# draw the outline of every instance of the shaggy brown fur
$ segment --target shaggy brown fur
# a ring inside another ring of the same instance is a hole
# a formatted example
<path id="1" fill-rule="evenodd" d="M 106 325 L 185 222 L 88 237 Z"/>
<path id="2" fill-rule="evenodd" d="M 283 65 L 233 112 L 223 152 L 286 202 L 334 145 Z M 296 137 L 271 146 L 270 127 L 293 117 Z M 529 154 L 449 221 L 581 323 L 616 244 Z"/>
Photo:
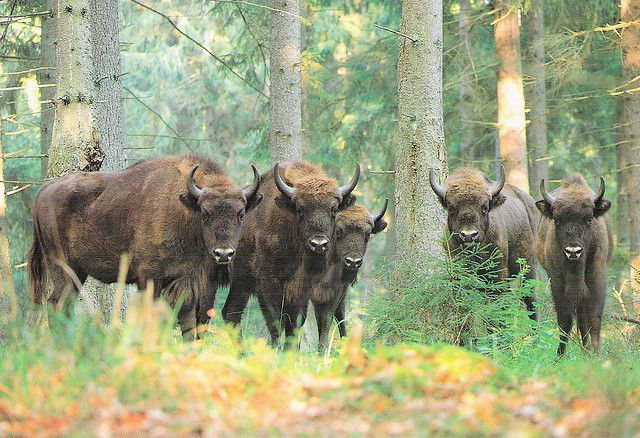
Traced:
<path id="1" fill-rule="evenodd" d="M 605 199 L 594 202 L 595 195 L 581 175 L 572 173 L 562 181 L 560 187 L 551 194 L 556 200 L 551 204 L 543 200 L 536 203 L 542 214 L 536 237 L 536 251 L 538 259 L 550 277 L 552 293 L 559 327 L 561 331 L 558 353 L 563 355 L 572 327 L 575 314 L 583 345 L 586 349 L 590 345 L 596 353 L 599 349 L 601 322 L 605 298 L 608 263 L 611 257 L 613 246 L 612 235 L 608 219 L 604 215 L 610 207 L 610 202 Z M 581 248 L 581 254 L 578 258 L 570 259 L 571 253 L 566 254 L 566 248 Z"/>
<path id="2" fill-rule="evenodd" d="M 121 254 L 128 253 L 132 259 L 126 281 L 144 289 L 148 280 L 154 280 L 156 297 L 164 287 L 170 302 L 184 301 L 179 320 L 182 330 L 189 330 L 207 321 L 206 311 L 212 307 L 215 291 L 207 282 L 227 277 L 227 265 L 216 265 L 211 253 L 218 248 L 236 248 L 240 235 L 241 214 L 261 201 L 260 193 L 247 200 L 243 193 L 217 164 L 205 158 L 166 156 L 143 161 L 117 172 L 75 173 L 47 183 L 38 192 L 33 210 L 34 240 L 29 256 L 30 290 L 32 300 L 39 305 L 47 301 L 55 307 L 59 306 L 71 289 L 75 288 L 72 280 L 60 266 L 70 267 L 82 284 L 89 275 L 105 283 L 116 282 Z M 186 177 L 196 163 L 199 167 L 194 177 L 195 184 L 204 191 L 198 200 L 187 191 Z M 45 288 L 47 278 L 53 281 L 53 292 L 47 298 Z"/>
<path id="3" fill-rule="evenodd" d="M 336 221 L 336 242 L 330 252 L 325 272 L 311 293 L 311 300 L 314 306 L 319 338 L 318 348 L 321 352 L 328 347 L 329 332 L 332 316 L 336 318 L 341 338 L 346 336 L 345 305 L 345 299 L 349 286 L 357 280 L 357 276 L 360 266 L 349 266 L 346 262 L 347 256 L 351 260 L 364 259 L 370 235 L 379 233 L 385 229 L 387 224 L 382 217 L 375 222 L 372 216 L 366 208 L 354 205 L 338 213 Z"/>
<path id="4" fill-rule="evenodd" d="M 297 190 L 292 200 L 280 192 L 275 183 L 273 169 L 263 175 L 259 190 L 265 194 L 265 201 L 253 212 L 247 216 L 246 225 L 241 237 L 238 254 L 231 273 L 231 286 L 228 299 L 223 309 L 223 316 L 226 322 L 238 324 L 250 295 L 255 293 L 270 332 L 273 345 L 277 343 L 283 326 L 288 340 L 295 330 L 303 324 L 312 287 L 324 272 L 327 254 L 317 254 L 311 251 L 307 243 L 315 235 L 325 236 L 333 244 L 336 212 L 352 204 L 356 198 L 349 195 L 340 200 L 337 181 L 327 177 L 318 166 L 305 162 L 289 163 L 281 163 L 280 172 L 285 182 Z"/>
<path id="5" fill-rule="evenodd" d="M 466 243 L 461 236 L 463 232 L 469 230 L 478 232 L 473 242 L 488 244 L 490 249 L 497 248 L 503 256 L 499 265 L 499 280 L 518 274 L 520 270 L 518 259 L 525 259 L 530 268 L 526 278 L 535 278 L 536 267 L 534 253 L 534 222 L 537 215 L 533 198 L 518 188 L 506 183 L 501 191 L 492 197 L 490 193 L 491 184 L 479 170 L 471 167 L 461 167 L 451 173 L 444 184 L 445 194 L 440 200 L 447 211 L 447 223 L 445 232 L 453 237 L 446 243 L 454 254 L 463 250 Z M 524 297 L 524 301 L 532 319 L 537 319 L 533 297 Z"/>

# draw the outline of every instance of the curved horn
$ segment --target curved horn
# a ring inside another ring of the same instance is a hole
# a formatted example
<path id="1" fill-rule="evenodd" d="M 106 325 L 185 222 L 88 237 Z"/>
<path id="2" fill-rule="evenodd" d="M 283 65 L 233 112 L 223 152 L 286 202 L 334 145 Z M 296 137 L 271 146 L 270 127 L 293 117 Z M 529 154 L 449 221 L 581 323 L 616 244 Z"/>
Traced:
<path id="1" fill-rule="evenodd" d="M 600 186 L 598 191 L 594 199 L 595 204 L 599 203 L 602 199 L 604 195 L 605 191 L 605 181 L 603 177 L 601 175 L 600 180 Z"/>
<path id="2" fill-rule="evenodd" d="M 489 190 L 492 197 L 495 196 L 501 191 L 505 184 L 506 180 L 505 170 L 503 165 L 501 163 L 500 167 L 498 180 L 490 186 Z"/>
<path id="3" fill-rule="evenodd" d="M 546 203 L 552 206 L 555 200 L 555 199 L 551 194 L 547 192 L 545 185 L 545 181 L 546 180 L 542 179 L 540 185 L 540 191 L 543 198 Z"/>
<path id="4" fill-rule="evenodd" d="M 446 192 L 444 188 L 438 184 L 438 183 L 435 176 L 435 172 L 433 168 L 429 168 L 429 181 L 432 189 L 439 198 L 444 199 L 445 197 Z"/>
<path id="5" fill-rule="evenodd" d="M 192 169 L 187 177 L 187 186 L 189 193 L 197 199 L 199 199 L 202 194 L 203 194 L 203 190 L 197 187 L 194 182 L 193 178 L 196 171 L 199 165 L 195 165 Z"/>
<path id="6" fill-rule="evenodd" d="M 382 209 L 378 214 L 371 217 L 371 221 L 372 220 L 374 225 L 381 219 L 383 218 L 387 210 L 388 204 L 388 198 L 386 198 Z"/>
<path id="7" fill-rule="evenodd" d="M 360 168 L 359 164 L 356 164 L 356 169 L 354 174 L 350 182 L 349 183 L 338 188 L 338 192 L 343 198 L 351 193 L 355 188 L 358 183 L 360 175 Z"/>
<path id="8" fill-rule="evenodd" d="M 257 191 L 260 183 L 260 175 L 256 167 L 252 164 L 251 166 L 253 171 L 254 177 L 254 179 L 252 185 L 244 189 L 243 190 L 243 194 L 245 197 L 245 199 L 249 199 L 253 197 Z"/>
<path id="9" fill-rule="evenodd" d="M 292 187 L 286 184 L 282 179 L 279 172 L 279 161 L 274 168 L 274 177 L 277 188 L 286 196 L 291 199 L 295 193 L 295 188 Z"/>

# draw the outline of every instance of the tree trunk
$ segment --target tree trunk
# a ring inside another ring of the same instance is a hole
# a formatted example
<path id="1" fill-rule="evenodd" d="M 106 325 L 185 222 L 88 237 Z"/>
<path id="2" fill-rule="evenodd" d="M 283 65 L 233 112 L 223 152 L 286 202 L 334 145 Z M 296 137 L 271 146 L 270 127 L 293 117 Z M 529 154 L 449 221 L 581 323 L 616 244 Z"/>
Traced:
<path id="1" fill-rule="evenodd" d="M 518 6 L 513 0 L 496 0 L 496 6 L 498 10 L 494 23 L 494 34 L 496 53 L 498 61 L 497 85 L 498 119 L 500 157 L 505 166 L 508 182 L 528 192 L 529 186 L 527 166 L 525 112 L 519 35 Z"/>
<path id="2" fill-rule="evenodd" d="M 469 72 L 467 67 L 473 67 L 470 34 L 471 24 L 470 15 L 470 0 L 460 0 L 460 7 L 458 27 L 460 44 L 460 70 L 461 74 L 459 88 L 459 107 L 460 129 L 460 138 L 458 152 L 458 157 L 461 162 L 471 159 L 471 149 L 474 139 L 474 132 L 472 120 L 471 93 L 472 86 Z"/>
<path id="3" fill-rule="evenodd" d="M 444 256 L 440 241 L 444 220 L 444 212 L 429 184 L 429 168 L 435 168 L 438 175 L 443 176 L 447 169 L 447 157 L 444 143 L 442 85 L 443 67 L 442 0 L 403 0 L 400 27 L 400 33 L 409 37 L 400 37 L 397 74 L 398 92 L 398 139 L 395 170 L 396 241 L 395 245 L 396 281 L 400 291 L 406 278 L 402 273 L 409 269 L 413 272 L 419 271 L 421 264 L 430 259 Z"/>
<path id="4" fill-rule="evenodd" d="M 269 99 L 270 113 L 270 153 L 272 162 L 283 160 L 298 160 L 302 158 L 301 94 L 301 34 L 299 17 L 300 13 L 300 0 L 271 0 L 270 5 L 272 9 L 270 13 L 270 95 Z"/>
<path id="5" fill-rule="evenodd" d="M 4 322 L 15 319 L 17 315 L 17 301 L 12 276 L 9 250 L 8 233 L 8 225 L 6 215 L 6 200 L 4 178 L 3 172 L 4 166 L 3 154 L 2 121 L 0 116 L 0 322 Z"/>
<path id="6" fill-rule="evenodd" d="M 47 170 L 47 177 L 57 177 L 81 170 L 87 171 L 98 170 L 102 163 L 104 155 L 98 140 L 98 132 L 95 125 L 94 111 L 95 93 L 93 81 L 92 49 L 89 16 L 89 0 L 67 0 L 59 4 L 56 19 L 56 66 L 58 81 L 55 116 Z"/>
<path id="7" fill-rule="evenodd" d="M 529 123 L 526 134 L 529 157 L 529 185 L 534 195 L 541 179 L 546 179 L 548 174 L 547 147 L 546 101 L 544 30 L 544 0 L 531 0 L 530 7 L 525 17 L 525 25 L 527 40 L 525 55 L 527 72 L 531 82 L 526 89 L 527 104 L 529 108 Z"/>
<path id="8" fill-rule="evenodd" d="M 622 115 L 624 123 L 624 152 L 623 157 L 625 161 L 623 168 L 626 175 L 625 179 L 628 196 L 627 203 L 627 216 L 629 223 L 629 237 L 631 257 L 630 277 L 632 289 L 636 294 L 640 294 L 640 93 L 635 92 L 624 95 L 622 106 Z M 622 43 L 624 80 L 629 81 L 640 75 L 640 28 L 636 26 L 630 26 L 622 30 Z M 633 22 L 640 19 L 640 0 L 621 0 L 621 21 L 626 22 Z"/>
<path id="9" fill-rule="evenodd" d="M 125 168 L 124 151 L 124 114 L 122 96 L 121 69 L 119 41 L 118 0 L 90 0 L 91 12 L 90 18 L 91 26 L 93 65 L 93 82 L 95 87 L 94 120 L 100 141 L 100 145 L 104 153 L 104 161 L 100 170 L 109 171 L 119 170 Z M 103 317 L 112 315 L 113 299 L 115 292 L 115 285 L 106 285 L 90 277 L 85 284 L 85 294 L 91 296 L 93 301 L 97 303 Z M 126 307 L 128 294 L 125 293 L 122 300 L 123 311 Z"/>
<path id="10" fill-rule="evenodd" d="M 37 72 L 37 78 L 38 84 L 56 84 L 56 51 L 55 47 L 56 33 L 56 26 L 55 21 L 57 2 L 53 0 L 45 0 L 43 7 L 47 10 L 52 10 L 51 16 L 41 16 L 40 68 L 44 69 Z M 41 103 L 40 126 L 40 141 L 42 158 L 41 159 L 41 175 L 44 177 L 47 173 L 47 155 L 50 147 L 52 135 L 54 118 L 54 106 L 50 103 Z M 45 88 L 40 88 L 40 101 L 53 101 L 56 94 L 56 87 L 47 87 Z"/>

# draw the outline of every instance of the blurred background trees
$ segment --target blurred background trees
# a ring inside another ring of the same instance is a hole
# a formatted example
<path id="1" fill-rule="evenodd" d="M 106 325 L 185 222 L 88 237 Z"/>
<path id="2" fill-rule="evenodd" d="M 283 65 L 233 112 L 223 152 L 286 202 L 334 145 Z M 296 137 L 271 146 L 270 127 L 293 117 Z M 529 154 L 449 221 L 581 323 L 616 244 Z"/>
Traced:
<path id="1" fill-rule="evenodd" d="M 89 49 L 94 62 L 100 48 L 121 49 L 121 74 L 113 57 L 87 78 L 95 90 L 95 111 L 109 111 L 107 126 L 96 125 L 106 157 L 102 171 L 155 155 L 199 152 L 219 160 L 234 175 L 244 175 L 250 161 L 266 170 L 277 153 L 273 136 L 275 92 L 284 92 L 279 114 L 287 121 L 290 156 L 303 150 L 305 158 L 323 164 L 328 173 L 346 181 L 357 160 L 364 170 L 357 194 L 366 207 L 378 206 L 385 197 L 393 198 L 399 136 L 415 126 L 398 114 L 397 63 L 405 37 L 400 35 L 402 2 L 378 0 L 223 1 L 149 0 L 111 0 L 102 12 L 119 10 L 120 35 L 95 32 L 105 43 Z M 613 222 L 618 243 L 612 276 L 629 279 L 629 251 L 638 254 L 638 182 L 637 107 L 637 1 L 517 0 L 441 0 L 443 60 L 442 107 L 445 146 L 451 168 L 463 164 L 477 165 L 492 178 L 497 164 L 503 160 L 514 181 L 525 187 L 547 174 L 551 184 L 570 171 L 580 171 L 595 187 L 599 174 L 606 178 L 608 197 L 614 201 Z M 54 74 L 55 49 L 66 43 L 53 35 L 56 24 L 52 0 L 8 0 L 0 4 L 0 103 L 9 249 L 14 282 L 19 295 L 25 296 L 26 284 L 23 263 L 31 238 L 30 205 L 46 173 L 54 111 L 61 108 L 55 97 L 55 85 L 65 81 Z M 386 239 L 372 239 L 365 273 L 390 265 L 397 235 L 393 218 Z M 364 275 L 361 290 L 380 287 L 381 275 Z M 283 55 L 282 77 L 268 76 L 278 54 Z M 110 145 L 120 145 L 122 155 L 110 164 Z M 417 183 L 429 186 L 420 167 Z M 531 194 L 538 198 L 537 185 L 530 186 Z M 118 116 L 118 102 L 123 104 L 123 117 Z M 275 12 L 286 4 L 288 13 Z M 406 98 L 424 100 L 411 93 Z M 97 16 L 91 7 L 87 16 Z"/>

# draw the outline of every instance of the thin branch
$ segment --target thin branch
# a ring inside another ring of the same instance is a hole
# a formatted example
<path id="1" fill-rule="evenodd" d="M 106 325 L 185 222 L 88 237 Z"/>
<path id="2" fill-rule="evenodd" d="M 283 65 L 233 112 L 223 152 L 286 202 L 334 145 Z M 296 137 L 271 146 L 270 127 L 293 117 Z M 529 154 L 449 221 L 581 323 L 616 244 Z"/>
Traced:
<path id="1" fill-rule="evenodd" d="M 302 20 L 305 24 L 309 24 L 309 21 L 304 17 L 300 15 L 295 14 L 291 12 L 271 7 L 270 6 L 241 0 L 215 0 L 215 3 L 227 3 L 242 4 L 250 6 L 253 6 L 275 12 L 279 12 L 296 18 Z"/>
<path id="2" fill-rule="evenodd" d="M 156 111 L 140 99 L 138 98 L 136 94 L 131 91 L 128 87 L 124 86 L 122 87 L 129 93 L 141 104 L 151 112 L 158 117 L 161 122 L 173 133 L 178 137 L 191 152 L 194 152 L 190 147 L 187 142 L 182 139 L 179 135 L 177 131 L 166 122 L 162 116 Z M 131 0 L 134 1 L 136 0 Z"/>
<path id="3" fill-rule="evenodd" d="M 265 94 L 246 79 L 234 70 L 231 66 L 218 56 L 211 52 L 208 48 L 187 34 L 178 27 L 171 18 L 159 11 L 136 0 L 130 0 L 134 3 L 159 15 L 169 22 L 175 30 L 209 54 L 212 57 L 243 82 L 255 91 L 264 97 L 267 98 Z"/>
<path id="4" fill-rule="evenodd" d="M 393 29 L 388 28 L 380 25 L 374 22 L 374 26 L 378 28 L 397 35 L 401 36 L 410 40 L 415 44 L 419 41 L 416 39 L 410 36 Z"/>
<path id="5" fill-rule="evenodd" d="M 640 320 L 635 318 L 630 317 L 616 314 L 612 315 L 612 318 L 618 320 L 635 324 L 640 325 Z"/>
<path id="6" fill-rule="evenodd" d="M 11 91 L 21 90 L 25 88 L 23 86 L 19 86 L 17 87 L 12 87 L 4 88 L 0 88 L 0 92 Z M 41 84 L 43 85 L 38 85 L 35 87 L 40 88 L 45 88 L 54 87 L 58 84 Z"/>
<path id="7" fill-rule="evenodd" d="M 31 184 L 26 184 L 28 185 L 25 185 L 9 191 L 5 193 L 6 196 L 10 196 L 10 195 L 18 193 L 32 186 Z"/>
<path id="8" fill-rule="evenodd" d="M 0 16 L 0 20 L 9 20 L 9 22 L 15 21 L 20 19 L 33 17 L 46 16 L 51 16 L 52 12 L 53 11 L 44 11 L 42 12 L 38 12 L 25 14 L 15 15 Z M 4 24 L 8 22 L 7 21 L 2 21 L 0 24 Z"/>
<path id="9" fill-rule="evenodd" d="M 29 73 L 46 70 L 55 70 L 55 68 L 53 67 L 40 67 L 36 68 L 13 72 L 8 72 L 2 73 L 1 72 L 0 77 L 16 75 L 23 75 Z"/>

